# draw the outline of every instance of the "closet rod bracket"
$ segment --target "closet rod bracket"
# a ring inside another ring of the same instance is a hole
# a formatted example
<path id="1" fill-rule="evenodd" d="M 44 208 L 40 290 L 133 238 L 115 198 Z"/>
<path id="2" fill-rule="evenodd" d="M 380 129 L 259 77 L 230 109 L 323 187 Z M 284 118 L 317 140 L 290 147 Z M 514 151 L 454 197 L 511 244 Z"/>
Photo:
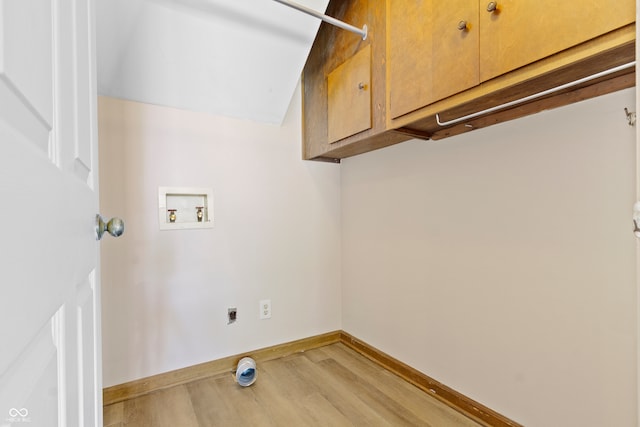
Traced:
<path id="1" fill-rule="evenodd" d="M 624 109 L 629 126 L 635 126 L 636 124 L 636 112 L 631 112 L 625 107 Z"/>

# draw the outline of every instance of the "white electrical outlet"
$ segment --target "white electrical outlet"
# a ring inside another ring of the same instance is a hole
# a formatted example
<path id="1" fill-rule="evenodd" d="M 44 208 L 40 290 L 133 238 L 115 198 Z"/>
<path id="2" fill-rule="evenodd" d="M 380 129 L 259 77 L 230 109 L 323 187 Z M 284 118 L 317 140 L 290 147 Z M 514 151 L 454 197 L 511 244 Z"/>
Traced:
<path id="1" fill-rule="evenodd" d="M 260 305 L 259 310 L 259 318 L 262 319 L 267 319 L 271 318 L 271 300 L 267 299 L 268 300 L 261 300 L 259 304 Z"/>

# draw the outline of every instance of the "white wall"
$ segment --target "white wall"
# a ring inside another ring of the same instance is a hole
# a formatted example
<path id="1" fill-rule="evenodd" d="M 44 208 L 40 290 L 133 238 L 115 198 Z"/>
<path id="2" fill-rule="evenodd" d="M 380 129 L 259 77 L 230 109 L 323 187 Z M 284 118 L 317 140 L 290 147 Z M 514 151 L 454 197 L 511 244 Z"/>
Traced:
<path id="1" fill-rule="evenodd" d="M 638 398 L 636 391 L 637 342 L 635 272 L 635 244 L 631 226 L 631 212 L 635 197 L 635 130 L 626 124 L 623 107 L 633 108 L 635 91 L 628 90 L 438 142 L 413 141 L 345 160 L 342 165 L 343 329 L 470 397 L 527 426 L 634 426 Z"/>
<path id="2" fill-rule="evenodd" d="M 283 120 L 321 21 L 275 2 L 262 0 L 96 0 L 96 13 L 98 17 L 96 29 L 98 90 L 101 95 L 222 115 L 228 117 L 250 118 L 257 121 L 280 124 Z M 325 11 L 329 0 L 297 0 L 305 6 L 318 11 Z"/>
<path id="3" fill-rule="evenodd" d="M 622 108 L 634 106 L 635 91 L 629 90 L 438 142 L 413 141 L 345 160 L 341 166 L 300 161 L 300 97 L 295 95 L 283 128 L 107 98 L 99 99 L 101 210 L 104 215 L 125 217 L 127 230 L 119 240 L 106 237 L 102 244 L 104 386 L 108 386 L 274 344 L 341 328 L 484 404 L 528 426 L 633 426 L 637 408 L 636 373 L 638 330 L 636 322 L 635 242 L 630 230 L 635 190 L 634 129 L 627 126 Z M 159 231 L 157 223 L 157 187 L 163 185 L 211 186 L 214 191 L 215 226 L 212 230 Z M 273 299 L 273 319 L 257 320 L 257 301 L 263 298 Z M 226 309 L 237 305 L 240 319 L 228 327 Z"/>
<path id="4" fill-rule="evenodd" d="M 222 357 L 339 329 L 341 313 L 340 276 L 341 270 L 339 165 L 300 161 L 300 97 L 298 89 L 282 127 L 261 124 L 107 98 L 99 99 L 101 211 L 104 216 L 122 216 L 126 222 L 126 233 L 117 240 L 107 236 L 102 243 L 103 358 L 105 387 Z M 212 187 L 214 196 L 214 228 L 206 230 L 158 231 L 158 186 L 187 186 Z M 272 300 L 273 318 L 258 321 L 258 300 L 267 298 Z M 227 307 L 238 307 L 238 321 L 227 326 Z"/>

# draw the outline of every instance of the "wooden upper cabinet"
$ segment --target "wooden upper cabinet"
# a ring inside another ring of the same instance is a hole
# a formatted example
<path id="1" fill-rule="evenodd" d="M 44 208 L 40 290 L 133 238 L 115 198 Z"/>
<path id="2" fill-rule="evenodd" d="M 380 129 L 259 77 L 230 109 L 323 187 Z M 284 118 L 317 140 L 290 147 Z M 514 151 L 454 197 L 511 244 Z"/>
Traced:
<path id="1" fill-rule="evenodd" d="M 470 88 L 479 83 L 479 48 L 478 5 L 477 1 L 462 0 L 451 0 L 445 3 L 432 0 L 390 0 L 388 6 L 389 90 L 391 118 L 396 118 L 438 100 Z"/>
<path id="2" fill-rule="evenodd" d="M 485 81 L 510 71 L 634 22 L 635 18 L 635 2 L 628 0 L 582 0 L 578 1 L 536 0 L 498 0 L 496 11 L 488 12 L 489 1 L 482 2 L 480 6 L 480 80 Z"/>
<path id="3" fill-rule="evenodd" d="M 635 60 L 635 0 L 497 0 L 495 11 L 488 11 L 489 0 L 330 0 L 326 14 L 358 27 L 366 24 L 369 31 L 366 39 L 327 23 L 322 23 L 304 69 L 303 78 L 303 158 L 333 161 L 392 145 L 412 138 L 441 139 L 550 108 L 632 86 L 634 82 L 631 69 L 576 87 L 571 97 L 560 94 L 521 105 L 517 108 L 493 112 L 463 123 L 451 124 L 451 120 L 541 92 Z M 436 120 L 436 115 L 449 124 L 443 125 Z"/>
<path id="4" fill-rule="evenodd" d="M 328 75 L 328 141 L 332 143 L 357 133 L 371 128 L 372 124 L 371 105 L 371 46 L 367 45 L 352 57 L 339 66 Z"/>
<path id="5" fill-rule="evenodd" d="M 635 6 L 632 0 L 583 0 L 579 1 L 533 0 L 501 0 L 494 2 L 483 0 L 452 0 L 445 3 L 432 0 L 388 0 L 388 48 L 389 56 L 388 73 L 390 118 L 394 119 L 501 75 L 622 27 L 635 21 Z"/>

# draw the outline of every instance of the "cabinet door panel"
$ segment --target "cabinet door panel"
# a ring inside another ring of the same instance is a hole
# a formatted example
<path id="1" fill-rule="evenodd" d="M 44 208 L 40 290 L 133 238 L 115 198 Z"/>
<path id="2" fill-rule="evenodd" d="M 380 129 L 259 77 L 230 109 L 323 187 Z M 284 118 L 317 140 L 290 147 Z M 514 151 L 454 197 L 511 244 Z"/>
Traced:
<path id="1" fill-rule="evenodd" d="M 389 81 L 390 113 L 392 118 L 396 118 L 433 102 L 474 86 L 479 82 L 478 61 L 478 1 L 460 0 L 451 0 L 445 4 L 431 0 L 393 0 L 388 3 L 389 23 L 388 31 L 389 39 Z M 458 30 L 459 21 L 467 21 L 467 30 Z"/>
<path id="2" fill-rule="evenodd" d="M 414 110 L 426 104 L 432 91 L 432 75 L 431 71 L 432 57 L 432 37 L 433 17 L 432 0 L 389 0 L 388 5 L 388 45 L 389 59 L 388 76 L 391 118 L 395 118 Z"/>
<path id="3" fill-rule="evenodd" d="M 328 138 L 331 143 L 371 128 L 371 46 L 367 45 L 361 50 L 334 70 L 328 76 Z"/>
<path id="4" fill-rule="evenodd" d="M 441 6 L 434 10 L 433 33 L 433 56 L 432 63 L 433 81 L 431 98 L 428 102 L 433 102 L 470 88 L 479 84 L 479 53 L 478 2 L 467 0 L 452 0 L 445 3 L 436 2 Z M 466 23 L 466 29 L 460 30 L 458 26 L 462 22 Z"/>
<path id="5" fill-rule="evenodd" d="M 480 36 L 481 44 L 480 51 L 481 59 L 480 76 L 482 82 L 502 74 L 631 23 L 635 21 L 635 6 L 633 0 L 592 0 L 570 1 L 540 0 L 499 0 L 497 12 L 486 12 L 488 1 L 480 4 Z"/>

